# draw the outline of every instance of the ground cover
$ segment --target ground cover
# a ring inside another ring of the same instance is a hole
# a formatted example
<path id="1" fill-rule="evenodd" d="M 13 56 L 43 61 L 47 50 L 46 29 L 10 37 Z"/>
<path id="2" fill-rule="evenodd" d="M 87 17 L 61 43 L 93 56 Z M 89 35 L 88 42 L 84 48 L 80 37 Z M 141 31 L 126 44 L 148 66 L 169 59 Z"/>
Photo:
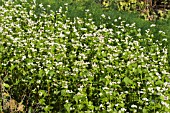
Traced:
<path id="1" fill-rule="evenodd" d="M 76 17 L 71 19 L 68 15 L 69 9 L 68 10 L 69 4 L 66 4 L 55 11 L 44 8 L 43 4 L 28 3 L 27 1 L 17 2 L 7 1 L 0 8 L 0 60 L 1 94 L 0 100 L 2 104 L 0 107 L 1 112 L 12 112 L 16 111 L 31 112 L 62 112 L 83 112 L 108 112 L 112 113 L 121 112 L 169 112 L 170 108 L 169 94 L 170 88 L 168 56 L 168 35 L 162 30 L 154 29 L 158 26 L 155 24 L 150 24 L 147 29 L 143 30 L 134 23 L 130 23 L 124 20 L 121 16 L 116 18 L 102 14 L 99 16 L 100 24 L 96 24 L 94 20 L 93 15 L 88 9 L 84 11 L 85 16 L 84 18 Z M 113 20 L 111 24 L 108 20 Z M 36 13 L 38 8 L 39 14 Z"/>

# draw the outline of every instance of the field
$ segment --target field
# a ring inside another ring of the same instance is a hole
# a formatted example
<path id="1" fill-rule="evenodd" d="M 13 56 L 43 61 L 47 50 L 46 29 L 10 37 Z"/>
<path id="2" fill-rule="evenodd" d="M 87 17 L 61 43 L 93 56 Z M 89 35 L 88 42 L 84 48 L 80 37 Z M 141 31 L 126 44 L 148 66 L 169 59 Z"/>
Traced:
<path id="1" fill-rule="evenodd" d="M 169 20 L 165 21 L 160 20 L 155 22 L 151 22 L 140 19 L 134 14 L 129 14 L 128 18 L 125 17 L 127 12 L 116 12 L 112 14 L 110 11 L 98 10 L 100 12 L 96 13 L 95 7 L 84 8 L 83 12 L 75 13 L 71 16 L 71 11 L 78 11 L 83 10 L 73 10 L 73 6 L 68 3 L 63 3 L 54 9 L 55 5 L 41 4 L 39 1 L 37 2 L 23 0 L 17 1 L 2 1 L 0 8 L 0 87 L 1 95 L 0 99 L 1 103 L 0 108 L 0 112 L 8 113 L 19 112 L 37 113 L 41 112 L 54 113 L 88 113 L 92 112 L 97 113 L 139 113 L 146 113 L 150 112 L 157 113 L 169 113 L 170 109 L 170 69 L 168 59 L 168 39 L 169 35 L 168 29 Z M 48 3 L 54 3 L 52 1 Z M 129 17 L 135 17 L 132 19 Z"/>

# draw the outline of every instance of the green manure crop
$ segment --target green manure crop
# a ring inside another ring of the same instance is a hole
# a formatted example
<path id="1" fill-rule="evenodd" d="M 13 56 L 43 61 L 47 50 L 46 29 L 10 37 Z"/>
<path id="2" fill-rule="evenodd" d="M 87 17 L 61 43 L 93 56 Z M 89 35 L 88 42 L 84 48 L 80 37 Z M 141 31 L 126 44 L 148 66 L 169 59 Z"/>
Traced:
<path id="1" fill-rule="evenodd" d="M 156 37 L 153 32 L 156 25 L 152 24 L 148 30 L 147 28 L 143 34 L 140 28 L 136 27 L 135 23 L 129 24 L 120 17 L 115 19 L 108 27 L 107 19 L 112 18 L 103 14 L 100 19 L 107 22 L 96 27 L 96 25 L 88 9 L 85 13 L 86 17 L 84 18 L 76 17 L 72 20 L 66 16 L 68 9 L 67 4 L 56 11 L 50 10 L 50 15 L 42 4 L 37 5 L 33 2 L 29 3 L 25 0 L 20 1 L 21 5 L 16 2 L 18 1 L 8 1 L 4 1 L 0 7 L 0 73 L 1 103 L 0 108 L 1 112 L 12 112 L 17 111 L 33 113 L 38 112 L 65 113 L 86 113 L 95 112 L 107 113 L 144 112 L 142 113 L 153 112 L 170 112 L 170 73 L 168 61 L 168 45 L 167 36 L 164 31 L 159 31 Z M 39 9 L 41 15 L 36 15 L 35 8 Z M 16 104 L 9 105 L 11 99 L 14 99 Z"/>

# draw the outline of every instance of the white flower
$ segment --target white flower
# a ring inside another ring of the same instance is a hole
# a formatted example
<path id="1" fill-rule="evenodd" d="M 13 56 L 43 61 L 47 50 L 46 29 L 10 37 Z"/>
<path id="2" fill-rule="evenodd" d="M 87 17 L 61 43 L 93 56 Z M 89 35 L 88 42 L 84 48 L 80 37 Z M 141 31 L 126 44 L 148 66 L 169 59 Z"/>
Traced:
<path id="1" fill-rule="evenodd" d="M 37 83 L 40 84 L 41 82 L 41 80 L 38 80 Z"/>
<path id="2" fill-rule="evenodd" d="M 105 15 L 103 14 L 102 13 L 101 17 L 105 18 Z"/>
<path id="3" fill-rule="evenodd" d="M 59 8 L 59 13 L 63 12 L 62 11 L 62 7 Z"/>
<path id="4" fill-rule="evenodd" d="M 81 96 L 83 95 L 79 92 L 75 95 Z"/>
<path id="5" fill-rule="evenodd" d="M 87 12 L 89 12 L 89 9 L 84 10 Z"/>
<path id="6" fill-rule="evenodd" d="M 150 29 L 145 30 L 146 33 L 148 34 L 150 31 Z"/>
<path id="7" fill-rule="evenodd" d="M 103 90 L 108 90 L 110 88 L 106 87 L 103 87 Z"/>
<path id="8" fill-rule="evenodd" d="M 164 96 L 164 100 L 169 100 L 169 97 L 168 96 Z"/>
<path id="9" fill-rule="evenodd" d="M 121 108 L 121 111 L 126 111 L 126 109 L 125 108 Z"/>
<path id="10" fill-rule="evenodd" d="M 0 33 L 4 30 L 2 29 L 4 28 L 0 27 Z"/>
<path id="11" fill-rule="evenodd" d="M 165 34 L 165 32 L 161 31 L 158 32 L 161 34 Z"/>
<path id="12" fill-rule="evenodd" d="M 119 31 L 115 32 L 119 35 L 121 32 Z"/>
<path id="13" fill-rule="evenodd" d="M 128 94 L 128 91 L 123 92 L 126 94 Z"/>
<path id="14" fill-rule="evenodd" d="M 83 31 L 87 31 L 87 28 L 79 28 Z"/>
<path id="15" fill-rule="evenodd" d="M 167 107 L 168 108 L 169 108 L 169 104 L 165 102 L 161 101 L 161 104 Z"/>
<path id="16" fill-rule="evenodd" d="M 133 104 L 133 105 L 130 106 L 133 108 L 137 108 L 137 106 Z"/>
<path id="17" fill-rule="evenodd" d="M 129 26 L 129 24 L 124 25 L 127 26 Z"/>
<path id="18" fill-rule="evenodd" d="M 165 38 L 161 41 L 167 41 L 167 38 Z"/>
<path id="19" fill-rule="evenodd" d="M 43 6 L 42 2 L 40 5 L 39 3 L 39 7 L 43 7 Z"/>
<path id="20" fill-rule="evenodd" d="M 23 55 L 22 60 L 26 59 L 26 56 L 24 56 Z"/>
<path id="21" fill-rule="evenodd" d="M 101 96 L 104 94 L 100 93 L 98 94 Z"/>
<path id="22" fill-rule="evenodd" d="M 59 36 L 59 37 L 63 38 L 61 37 L 65 37 L 65 35 L 61 32 Z"/>
<path id="23" fill-rule="evenodd" d="M 111 18 L 109 15 L 108 17 L 109 21 Z"/>
<path id="24" fill-rule="evenodd" d="M 144 98 L 141 100 L 148 101 L 148 99 L 146 98 Z"/>
<path id="25" fill-rule="evenodd" d="M 52 6 L 48 5 L 46 6 L 50 8 Z"/>
<path id="26" fill-rule="evenodd" d="M 157 90 L 159 91 L 161 88 L 160 87 L 156 87 Z"/>
<path id="27" fill-rule="evenodd" d="M 105 103 L 109 105 L 110 103 L 109 102 Z"/>
<path id="28" fill-rule="evenodd" d="M 150 27 L 155 27 L 156 25 L 155 24 L 151 24 Z"/>
<path id="29" fill-rule="evenodd" d="M 63 4 L 66 6 L 69 4 L 67 3 Z"/>
<path id="30" fill-rule="evenodd" d="M 73 91 L 71 90 L 66 90 L 67 93 L 73 93 Z"/>
<path id="31" fill-rule="evenodd" d="M 80 90 L 81 92 L 84 86 L 82 84 L 79 89 L 78 87 L 79 92 Z"/>
<path id="32" fill-rule="evenodd" d="M 101 105 L 100 103 L 100 107 L 103 107 L 102 103 Z"/>
<path id="33" fill-rule="evenodd" d="M 116 107 L 120 105 L 119 104 L 115 104 Z"/>
<path id="34" fill-rule="evenodd" d="M 117 22 L 117 19 L 115 19 L 114 22 Z"/>

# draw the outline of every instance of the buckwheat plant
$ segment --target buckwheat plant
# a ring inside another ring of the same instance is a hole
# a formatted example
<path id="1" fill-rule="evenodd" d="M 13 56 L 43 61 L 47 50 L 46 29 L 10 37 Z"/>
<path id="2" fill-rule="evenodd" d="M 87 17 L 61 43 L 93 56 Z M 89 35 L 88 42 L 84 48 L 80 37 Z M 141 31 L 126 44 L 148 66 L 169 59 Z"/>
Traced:
<path id="1" fill-rule="evenodd" d="M 146 29 L 145 34 L 133 23 L 127 23 L 120 18 L 114 19 L 112 24 L 108 28 L 107 18 L 112 19 L 106 15 L 101 15 L 101 21 L 106 21 L 106 23 L 99 26 L 96 25 L 89 10 L 86 10 L 85 18 L 76 17 L 72 20 L 66 16 L 68 8 L 69 8 L 67 4 L 55 11 L 48 9 L 49 14 L 43 5 L 44 4 L 36 4 L 36 0 L 29 3 L 25 0 L 3 0 L 2 6 L 0 6 L 0 75 L 2 82 L 3 92 L 8 91 L 12 97 L 18 102 L 23 102 L 25 112 L 57 112 L 61 113 L 66 112 L 70 113 L 75 112 L 81 113 L 100 112 L 120 113 L 127 112 L 170 112 L 170 93 L 169 95 L 170 87 L 170 75 L 167 52 L 167 36 L 163 31 L 159 31 L 159 37 L 156 37 L 153 33 L 152 28 L 155 26 L 151 26 L 151 29 Z M 1 112 L 8 111 L 1 105 Z M 39 14 L 35 13 L 38 8 Z"/>

